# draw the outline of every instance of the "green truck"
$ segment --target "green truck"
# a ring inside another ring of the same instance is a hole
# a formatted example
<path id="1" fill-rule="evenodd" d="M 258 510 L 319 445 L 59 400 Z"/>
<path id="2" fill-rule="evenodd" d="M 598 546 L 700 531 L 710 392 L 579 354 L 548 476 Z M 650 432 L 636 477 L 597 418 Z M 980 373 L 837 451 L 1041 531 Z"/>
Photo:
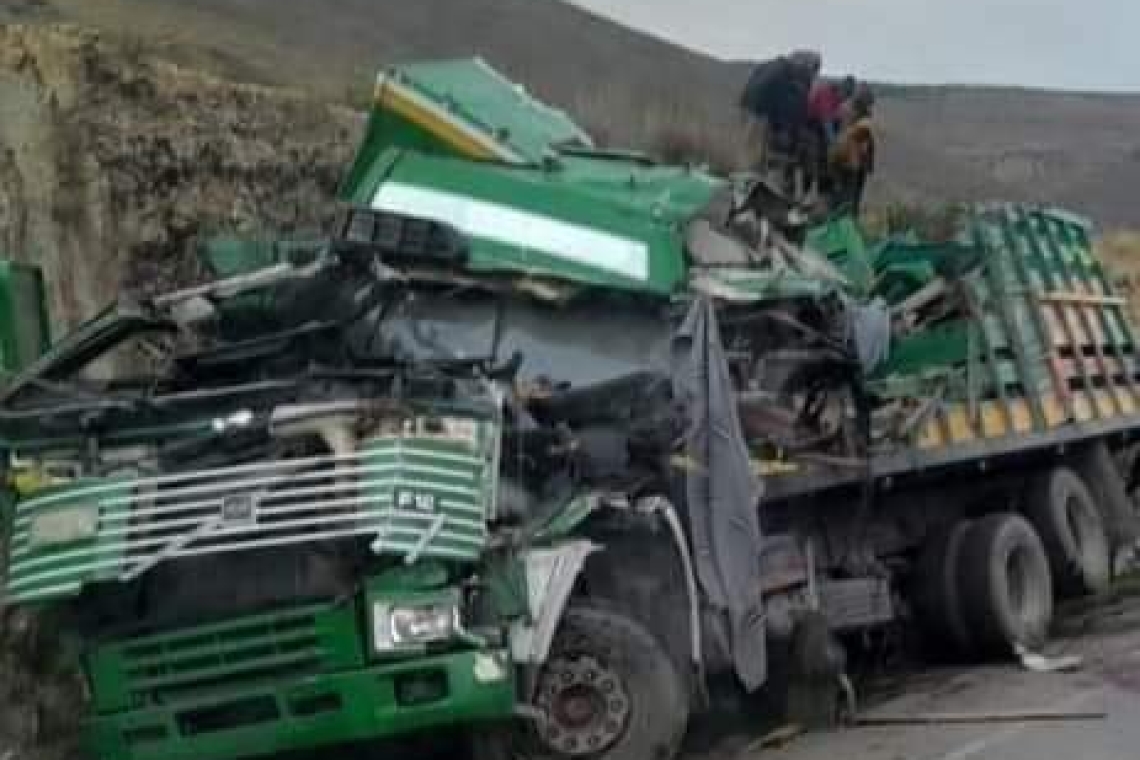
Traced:
<path id="1" fill-rule="evenodd" d="M 1136 541 L 1132 499 L 1140 405 L 1135 338 L 1123 304 L 1090 251 L 1086 223 L 1057 211 L 1008 206 L 970 208 L 954 241 L 867 240 L 839 219 L 809 231 L 789 229 L 764 186 L 596 147 L 580 127 L 475 60 L 398 67 L 381 76 L 367 133 L 342 189 L 346 210 L 326 240 L 267 244 L 215 241 L 205 253 L 216 279 L 141 301 L 123 300 L 62 338 L 8 381 L 0 395 L 0 427 L 14 507 L 7 509 L 6 602 L 61 611 L 81 645 L 90 698 L 88 748 L 100 760 L 220 760 L 452 730 L 467 734 L 477 757 L 630 760 L 676 755 L 690 715 L 708 708 L 721 689 L 772 691 L 800 721 L 828 720 L 850 696 L 842 644 L 852 634 L 902 627 L 961 657 L 1032 651 L 1047 637 L 1055 597 L 1095 592 L 1110 582 L 1111 560 Z M 25 302 L 11 324 L 43 311 Z"/>

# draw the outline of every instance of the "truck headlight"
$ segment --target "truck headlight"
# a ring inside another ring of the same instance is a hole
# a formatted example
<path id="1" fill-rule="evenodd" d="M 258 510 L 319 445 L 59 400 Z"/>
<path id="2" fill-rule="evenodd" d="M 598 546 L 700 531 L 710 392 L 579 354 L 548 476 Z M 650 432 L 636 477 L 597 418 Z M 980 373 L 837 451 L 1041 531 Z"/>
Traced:
<path id="1" fill-rule="evenodd" d="M 451 639 L 460 631 L 460 618 L 458 605 L 452 602 L 412 605 L 395 605 L 384 602 L 373 602 L 372 610 L 373 643 L 377 652 L 383 653 Z"/>
<path id="2" fill-rule="evenodd" d="M 36 515 L 31 521 L 29 531 L 29 544 L 34 548 L 44 548 L 94 539 L 98 534 L 99 508 L 95 506 L 76 506 Z"/>

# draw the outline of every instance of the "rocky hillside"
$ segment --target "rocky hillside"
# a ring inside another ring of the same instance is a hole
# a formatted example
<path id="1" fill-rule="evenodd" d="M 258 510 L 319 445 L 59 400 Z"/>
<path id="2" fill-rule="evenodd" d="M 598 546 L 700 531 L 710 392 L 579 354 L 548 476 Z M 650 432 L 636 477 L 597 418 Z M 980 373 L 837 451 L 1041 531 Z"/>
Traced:
<path id="1" fill-rule="evenodd" d="M 65 644 L 56 638 L 51 624 L 24 612 L 0 609 L 0 757 L 9 760 L 69 760 L 79 755 L 76 746 L 83 688 Z"/>
<path id="2" fill-rule="evenodd" d="M 52 314 L 61 326 L 89 316 L 123 288 L 148 290 L 195 275 L 194 242 L 197 235 L 219 231 L 309 230 L 319 228 L 329 214 L 329 201 L 357 137 L 361 119 L 350 110 L 325 105 L 297 93 L 231 83 L 150 58 L 145 53 L 76 28 L 0 26 L 0 252 L 43 265 L 51 288 Z M 4 608 L 0 597 L 0 760 L 48 760 L 73 756 L 74 728 L 82 692 L 50 622 Z"/>
<path id="3" fill-rule="evenodd" d="M 228 82 L 149 57 L 142 51 L 75 28 L 47 26 L 0 26 L 0 251 L 41 263 L 51 284 L 53 314 L 65 323 L 90 314 L 123 287 L 150 289 L 166 278 L 192 274 L 194 239 L 208 232 L 314 229 L 330 213 L 328 203 L 356 141 L 361 118 L 347 109 L 325 105 L 296 93 Z"/>

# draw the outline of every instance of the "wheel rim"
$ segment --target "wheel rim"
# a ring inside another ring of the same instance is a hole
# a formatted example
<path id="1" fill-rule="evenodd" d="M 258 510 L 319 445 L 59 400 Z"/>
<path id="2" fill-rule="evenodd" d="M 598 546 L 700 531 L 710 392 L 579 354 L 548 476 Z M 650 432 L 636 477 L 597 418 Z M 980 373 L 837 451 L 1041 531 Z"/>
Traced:
<path id="1" fill-rule="evenodd" d="M 1073 538 L 1078 555 L 1082 552 L 1088 539 L 1088 528 L 1086 524 L 1087 518 L 1077 499 L 1071 497 L 1066 501 L 1065 510 L 1065 516 L 1068 529 Z"/>
<path id="2" fill-rule="evenodd" d="M 1008 590 L 1011 607 L 1021 619 L 1027 619 L 1028 598 L 1031 581 L 1029 577 L 1028 560 L 1024 548 L 1018 548 L 1008 554 L 1006 572 L 1008 583 Z"/>
<path id="3" fill-rule="evenodd" d="M 594 755 L 612 747 L 623 735 L 629 722 L 630 702 L 621 678 L 615 671 L 590 656 L 559 657 L 547 663 L 540 681 L 537 705 L 546 716 L 538 728 L 538 735 L 547 746 L 560 754 L 573 757 Z"/>
<path id="4" fill-rule="evenodd" d="M 1016 546 L 1006 557 L 1006 585 L 1010 609 L 1023 626 L 1026 633 L 1031 633 L 1048 614 L 1048 596 L 1037 575 L 1041 569 L 1035 561 L 1032 551 L 1027 546 Z"/>
<path id="5" fill-rule="evenodd" d="M 1065 512 L 1066 521 L 1074 542 L 1077 568 L 1088 591 L 1098 591 L 1111 574 L 1111 562 L 1108 538 L 1099 515 L 1096 511 L 1096 507 L 1086 501 L 1071 498 L 1067 501 Z"/>
<path id="6" fill-rule="evenodd" d="M 1065 513 L 1069 529 L 1074 538 L 1078 555 L 1083 556 L 1090 550 L 1095 550 L 1099 542 L 1099 525 L 1095 515 L 1091 514 L 1088 505 L 1075 498 L 1071 498 L 1067 501 Z"/>

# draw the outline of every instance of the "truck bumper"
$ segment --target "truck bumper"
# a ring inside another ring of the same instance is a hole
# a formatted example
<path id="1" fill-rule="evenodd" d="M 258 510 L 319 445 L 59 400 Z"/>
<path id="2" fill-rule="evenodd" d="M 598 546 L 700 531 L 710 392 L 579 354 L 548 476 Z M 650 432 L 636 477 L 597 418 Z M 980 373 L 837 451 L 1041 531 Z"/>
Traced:
<path id="1" fill-rule="evenodd" d="M 91 754 L 100 760 L 220 760 L 410 734 L 434 727 L 464 724 L 507 717 L 513 712 L 515 695 L 512 669 L 506 652 L 464 652 L 417 659 L 341 673 L 302 677 L 292 681 L 260 685 L 163 706 L 94 716 L 89 723 L 87 736 Z"/>

